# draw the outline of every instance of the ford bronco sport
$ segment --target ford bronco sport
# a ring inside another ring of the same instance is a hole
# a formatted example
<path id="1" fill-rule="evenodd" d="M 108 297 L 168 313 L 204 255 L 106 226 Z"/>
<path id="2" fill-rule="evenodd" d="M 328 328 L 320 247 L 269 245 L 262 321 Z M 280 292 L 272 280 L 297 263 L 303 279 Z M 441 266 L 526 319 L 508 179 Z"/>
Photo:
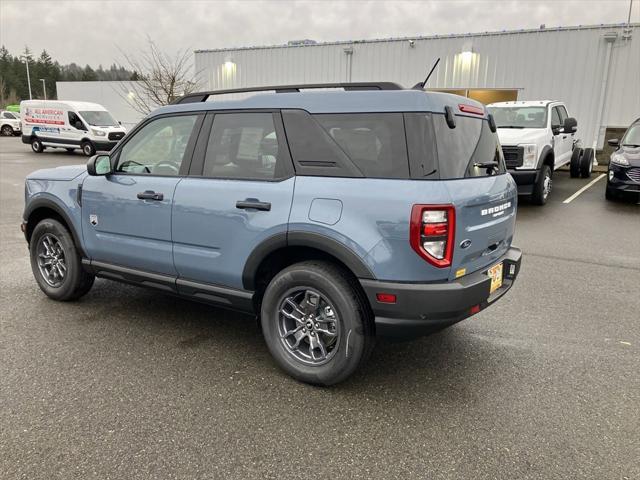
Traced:
<path id="1" fill-rule="evenodd" d="M 93 156 L 86 165 L 39 170 L 27 176 L 23 230 L 29 244 L 33 274 L 43 293 L 56 300 L 74 300 L 90 291 L 95 276 L 130 283 L 259 315 L 266 344 L 278 365 L 298 380 L 326 386 L 346 379 L 368 358 L 376 335 L 415 336 L 445 328 L 490 306 L 510 289 L 519 271 L 521 252 L 512 246 L 517 200 L 516 184 L 506 170 L 494 123 L 481 104 L 455 95 L 403 89 L 394 83 L 265 87 L 276 92 L 246 95 L 248 89 L 192 94 L 151 113 L 107 155 Z M 245 94 L 245 99 L 220 99 L 219 94 Z"/>

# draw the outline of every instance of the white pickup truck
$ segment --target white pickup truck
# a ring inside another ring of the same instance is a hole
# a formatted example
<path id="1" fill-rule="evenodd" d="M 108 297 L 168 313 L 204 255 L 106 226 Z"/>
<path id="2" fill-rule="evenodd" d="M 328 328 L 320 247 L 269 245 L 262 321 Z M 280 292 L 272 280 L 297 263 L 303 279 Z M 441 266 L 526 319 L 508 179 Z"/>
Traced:
<path id="1" fill-rule="evenodd" d="M 528 196 L 534 204 L 545 205 L 551 192 L 553 171 L 569 163 L 571 177 L 581 176 L 585 178 L 591 175 L 595 152 L 590 148 L 582 149 L 580 142 L 576 137 L 577 127 L 576 119 L 568 115 L 565 104 L 559 101 L 544 100 L 540 101 L 518 101 L 494 103 L 487 106 L 488 111 L 492 115 L 497 127 L 497 131 L 502 147 L 507 168 L 517 183 L 519 195 Z"/>

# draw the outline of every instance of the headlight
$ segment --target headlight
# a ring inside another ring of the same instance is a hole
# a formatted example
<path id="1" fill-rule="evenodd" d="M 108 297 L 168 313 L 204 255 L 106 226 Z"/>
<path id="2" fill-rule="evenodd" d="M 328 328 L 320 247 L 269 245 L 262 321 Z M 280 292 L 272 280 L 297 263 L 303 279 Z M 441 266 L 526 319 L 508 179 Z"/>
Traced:
<path id="1" fill-rule="evenodd" d="M 615 164 L 625 166 L 629 166 L 629 163 L 627 159 L 621 154 L 617 152 L 614 152 L 611 156 L 611 162 Z"/>
<path id="2" fill-rule="evenodd" d="M 103 131 L 97 130 L 92 130 L 93 134 L 97 136 L 104 136 L 107 134 Z"/>
<path id="3" fill-rule="evenodd" d="M 537 156 L 537 144 L 521 144 L 518 146 L 523 148 L 523 161 L 522 168 L 535 168 L 537 164 L 538 157 Z"/>

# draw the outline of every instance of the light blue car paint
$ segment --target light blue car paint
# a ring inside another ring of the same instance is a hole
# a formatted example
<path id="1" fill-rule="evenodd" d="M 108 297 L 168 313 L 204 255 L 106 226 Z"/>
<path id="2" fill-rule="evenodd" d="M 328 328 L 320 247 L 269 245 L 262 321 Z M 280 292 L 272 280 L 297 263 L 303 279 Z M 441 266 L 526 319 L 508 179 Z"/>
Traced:
<path id="1" fill-rule="evenodd" d="M 309 232 L 323 235 L 342 245 L 368 266 L 375 279 L 396 282 L 435 282 L 455 279 L 457 268 L 465 268 L 467 273 L 486 268 L 509 248 L 513 236 L 516 204 L 516 187 L 509 175 L 445 181 L 315 177 L 299 176 L 278 182 L 265 182 L 184 177 L 157 177 L 146 175 L 110 175 L 106 177 L 83 176 L 84 166 L 40 170 L 27 177 L 26 206 L 38 198 L 48 197 L 67 213 L 75 229 L 82 234 L 83 249 L 90 259 L 186 279 L 241 289 L 243 268 L 249 256 L 266 239 L 287 232 Z M 317 113 L 372 112 L 443 112 L 446 105 L 455 106 L 462 98 L 446 94 L 427 94 L 416 91 L 368 92 L 324 92 L 260 95 L 237 101 L 219 101 L 167 106 L 154 111 L 150 117 L 178 112 L 192 111 L 261 108 L 278 109 L 295 108 Z M 436 268 L 419 257 L 409 245 L 409 222 L 413 204 L 454 204 L 457 215 L 454 258 L 452 268 Z M 253 197 L 271 203 L 273 208 L 268 212 L 236 209 L 235 202 Z M 498 218 L 484 217 L 479 213 L 484 205 L 511 201 L 511 208 Z M 161 191 L 165 197 L 160 203 L 138 200 L 135 194 L 146 190 Z M 76 188 L 82 182 L 82 207 L 76 203 Z M 471 246 L 466 249 L 459 247 L 462 240 L 470 240 Z M 90 224 L 91 215 L 97 216 L 97 225 Z M 466 103 L 481 105 L 465 98 Z"/>

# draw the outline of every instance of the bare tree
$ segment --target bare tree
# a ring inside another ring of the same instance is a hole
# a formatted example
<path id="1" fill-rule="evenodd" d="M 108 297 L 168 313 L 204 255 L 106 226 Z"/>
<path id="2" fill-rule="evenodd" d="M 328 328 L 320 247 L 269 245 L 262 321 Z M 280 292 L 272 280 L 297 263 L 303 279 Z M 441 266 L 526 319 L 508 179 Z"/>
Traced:
<path id="1" fill-rule="evenodd" d="M 192 53 L 187 49 L 177 51 L 174 57 L 162 52 L 149 36 L 147 42 L 147 49 L 136 57 L 121 50 L 127 65 L 126 69 L 135 72 L 132 81 L 121 81 L 119 95 L 138 112 L 145 115 L 159 106 L 168 105 L 178 97 L 195 91 L 198 83 L 192 79 L 196 77 L 189 63 Z"/>

